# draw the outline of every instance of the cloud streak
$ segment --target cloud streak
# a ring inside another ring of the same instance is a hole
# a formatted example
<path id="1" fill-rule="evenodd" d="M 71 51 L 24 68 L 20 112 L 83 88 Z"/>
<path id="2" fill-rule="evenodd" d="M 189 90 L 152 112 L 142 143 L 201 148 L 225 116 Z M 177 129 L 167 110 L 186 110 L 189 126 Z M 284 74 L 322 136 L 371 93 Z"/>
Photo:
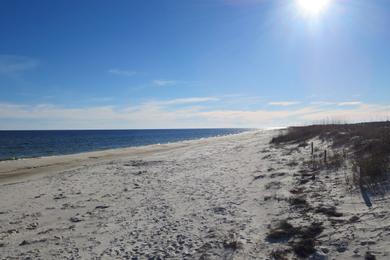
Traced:
<path id="1" fill-rule="evenodd" d="M 219 101 L 219 99 L 218 98 L 210 97 L 193 97 L 189 98 L 184 98 L 174 99 L 163 101 L 156 102 L 159 104 L 162 105 L 179 105 L 186 104 L 201 103 L 217 101 Z"/>
<path id="2" fill-rule="evenodd" d="M 138 105 L 125 107 L 107 106 L 97 106 L 85 108 L 67 108 L 50 104 L 30 105 L 22 105 L 6 103 L 0 103 L 0 129 L 111 129 L 116 128 L 120 129 L 139 128 L 177 128 L 200 127 L 262 127 L 285 126 L 306 123 L 314 123 L 320 120 L 336 120 L 352 122 L 383 120 L 388 119 L 390 115 L 390 105 L 360 104 L 355 106 L 339 107 L 322 107 L 310 105 L 292 109 L 269 110 L 265 109 L 256 110 L 212 109 L 205 107 L 194 106 L 198 103 L 218 101 L 218 99 L 210 97 L 202 98 L 186 98 L 142 103 Z M 185 106 L 174 107 L 178 104 L 185 104 Z"/>
<path id="3" fill-rule="evenodd" d="M 301 103 L 302 102 L 294 101 L 280 101 L 278 102 L 269 102 L 268 104 L 272 106 L 288 106 L 297 105 Z"/>
<path id="4" fill-rule="evenodd" d="M 40 63 L 36 60 L 28 57 L 15 55 L 0 55 L 0 73 L 3 74 L 16 74 L 36 68 L 39 64 Z"/>
<path id="5" fill-rule="evenodd" d="M 153 84 L 157 85 L 158 86 L 168 86 L 177 84 L 178 82 L 174 80 L 153 80 Z"/>
<path id="6" fill-rule="evenodd" d="M 355 106 L 360 105 L 363 103 L 359 101 L 350 101 L 348 102 L 341 102 L 336 105 L 341 106 Z"/>
<path id="7" fill-rule="evenodd" d="M 128 70 L 114 69 L 110 69 L 109 68 L 108 73 L 115 75 L 128 76 L 132 76 L 136 74 L 137 74 L 137 72 L 132 70 Z"/>
<path id="8" fill-rule="evenodd" d="M 309 103 L 313 105 L 324 106 L 329 106 L 333 105 L 340 106 L 356 106 L 361 105 L 364 103 L 360 101 L 347 101 L 339 102 L 321 101 L 314 101 Z"/>

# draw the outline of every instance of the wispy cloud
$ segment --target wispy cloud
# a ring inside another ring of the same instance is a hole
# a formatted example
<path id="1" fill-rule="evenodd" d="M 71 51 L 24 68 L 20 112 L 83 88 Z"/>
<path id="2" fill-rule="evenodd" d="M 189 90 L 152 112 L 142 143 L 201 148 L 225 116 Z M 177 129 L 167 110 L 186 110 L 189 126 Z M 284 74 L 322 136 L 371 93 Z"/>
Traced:
<path id="1" fill-rule="evenodd" d="M 3 74 L 16 74 L 29 70 L 36 68 L 39 64 L 40 63 L 36 60 L 28 57 L 15 55 L 0 55 L 0 73 Z"/>
<path id="2" fill-rule="evenodd" d="M 347 102 L 341 102 L 336 105 L 341 106 L 355 106 L 360 105 L 363 103 L 359 101 L 349 101 Z"/>
<path id="3" fill-rule="evenodd" d="M 299 104 L 302 102 L 294 101 L 280 101 L 276 102 L 269 102 L 268 104 L 272 106 L 290 106 Z"/>
<path id="4" fill-rule="evenodd" d="M 172 80 L 153 80 L 153 84 L 154 84 L 158 86 L 163 86 L 174 85 L 178 83 L 178 81 Z"/>
<path id="5" fill-rule="evenodd" d="M 157 104 L 166 105 L 176 105 L 187 104 L 202 103 L 206 102 L 219 101 L 219 99 L 214 97 L 192 97 L 188 98 L 182 98 L 174 99 L 163 101 L 156 102 Z"/>
<path id="6" fill-rule="evenodd" d="M 137 72 L 133 70 L 129 70 L 117 69 L 113 68 L 115 69 L 110 69 L 107 71 L 111 74 L 116 75 L 128 76 L 132 76 L 136 74 L 137 74 Z"/>
<path id="7" fill-rule="evenodd" d="M 388 119 L 390 115 L 390 105 L 362 104 L 355 106 L 337 107 L 323 107 L 311 105 L 294 108 L 286 108 L 278 110 L 264 109 L 245 110 L 241 109 L 212 109 L 208 106 L 204 107 L 195 106 L 197 102 L 217 101 L 212 98 L 186 98 L 152 102 L 148 101 L 137 105 L 124 107 L 108 106 L 76 107 L 71 108 L 48 104 L 32 105 L 22 105 L 6 103 L 0 103 L 0 129 L 40 129 L 44 128 L 51 129 L 92 128 L 170 128 L 193 127 L 260 127 L 283 126 L 306 123 L 312 123 L 327 119 L 352 122 L 380 120 Z M 188 106 L 173 106 L 176 104 L 188 104 Z"/>
<path id="8" fill-rule="evenodd" d="M 324 101 L 313 101 L 309 103 L 312 105 L 323 106 L 328 106 L 338 104 L 334 102 Z"/>
<path id="9" fill-rule="evenodd" d="M 312 101 L 314 102 L 310 102 L 310 104 L 320 106 L 338 106 L 342 107 L 347 106 L 356 106 L 361 105 L 364 103 L 360 101 L 343 101 L 339 102 L 331 101 Z"/>

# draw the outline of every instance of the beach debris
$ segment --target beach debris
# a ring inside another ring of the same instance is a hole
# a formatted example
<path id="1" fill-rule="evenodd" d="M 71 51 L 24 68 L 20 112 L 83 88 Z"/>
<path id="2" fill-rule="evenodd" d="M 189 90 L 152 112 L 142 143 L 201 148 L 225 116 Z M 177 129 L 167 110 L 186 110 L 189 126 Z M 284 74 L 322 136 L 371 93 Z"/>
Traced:
<path id="1" fill-rule="evenodd" d="M 43 239 L 29 241 L 25 240 L 22 241 L 19 245 L 19 246 L 23 246 L 37 243 L 43 243 L 47 241 L 47 239 L 45 238 L 41 238 Z"/>
<path id="2" fill-rule="evenodd" d="M 337 252 L 341 253 L 346 251 L 348 248 L 348 242 L 346 241 L 336 241 L 331 244 L 334 245 L 337 251 Z"/>
<path id="3" fill-rule="evenodd" d="M 99 205 L 94 208 L 96 209 L 105 209 L 110 207 L 106 205 L 105 205 Z"/>
<path id="4" fill-rule="evenodd" d="M 26 229 L 30 230 L 34 230 L 35 229 L 38 227 L 38 223 L 34 222 L 35 223 L 31 223 L 27 225 Z"/>
<path id="5" fill-rule="evenodd" d="M 226 213 L 226 208 L 222 207 L 216 207 L 212 208 L 212 211 L 217 214 L 225 215 Z"/>
<path id="6" fill-rule="evenodd" d="M 39 198 L 45 195 L 43 192 L 42 194 L 41 194 L 34 196 L 35 199 Z"/>
<path id="7" fill-rule="evenodd" d="M 265 176 L 264 174 L 261 174 L 253 177 L 255 178 L 253 180 L 263 179 Z"/>
<path id="8" fill-rule="evenodd" d="M 372 245 L 376 244 L 376 242 L 371 240 L 364 240 L 366 241 L 361 241 L 360 245 L 364 246 L 367 245 Z"/>
<path id="9" fill-rule="evenodd" d="M 266 190 L 271 189 L 280 189 L 281 187 L 281 182 L 277 181 L 272 181 L 274 182 L 270 182 L 265 185 L 265 188 Z"/>
<path id="10" fill-rule="evenodd" d="M 324 254 L 328 254 L 330 250 L 326 247 L 320 247 L 320 249 Z"/>
<path id="11" fill-rule="evenodd" d="M 70 221 L 75 223 L 83 221 L 84 219 L 78 216 L 73 216 L 75 217 L 72 217 L 69 219 Z"/>
<path id="12" fill-rule="evenodd" d="M 19 233 L 19 231 L 15 229 L 9 229 L 11 230 L 7 230 L 6 233 L 10 234 L 14 234 Z"/>
<path id="13" fill-rule="evenodd" d="M 270 154 L 268 154 L 262 157 L 263 160 L 268 159 L 269 159 L 273 156 Z"/>
<path id="14" fill-rule="evenodd" d="M 19 245 L 19 246 L 23 246 L 31 244 L 31 243 L 25 240 L 23 240 Z"/>
<path id="15" fill-rule="evenodd" d="M 38 232 L 39 235 L 45 234 L 50 232 L 54 230 L 52 228 L 48 228 L 48 229 Z"/>
<path id="16" fill-rule="evenodd" d="M 63 199 L 67 197 L 62 193 L 60 193 L 56 195 L 52 198 L 55 200 Z"/>

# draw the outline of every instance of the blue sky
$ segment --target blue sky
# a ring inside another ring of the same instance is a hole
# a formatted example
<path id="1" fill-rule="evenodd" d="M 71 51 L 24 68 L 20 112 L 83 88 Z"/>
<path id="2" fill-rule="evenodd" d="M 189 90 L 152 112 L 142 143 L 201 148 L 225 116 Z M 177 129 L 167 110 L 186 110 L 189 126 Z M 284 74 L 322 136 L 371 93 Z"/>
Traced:
<path id="1" fill-rule="evenodd" d="M 324 120 L 362 121 L 387 119 L 390 115 L 390 1 L 334 0 L 318 15 L 307 15 L 298 4 L 299 0 L 158 0 L 107 1 L 43 0 L 37 1 L 2 0 L 0 6 L 0 129 L 162 128 L 213 127 L 267 127 L 316 122 Z"/>

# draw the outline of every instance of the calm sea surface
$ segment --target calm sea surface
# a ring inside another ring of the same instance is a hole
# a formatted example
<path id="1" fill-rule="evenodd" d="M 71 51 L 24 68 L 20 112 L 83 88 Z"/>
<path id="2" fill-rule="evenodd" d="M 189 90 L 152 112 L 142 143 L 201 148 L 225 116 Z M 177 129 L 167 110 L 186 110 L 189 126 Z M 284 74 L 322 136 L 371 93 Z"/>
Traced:
<path id="1" fill-rule="evenodd" d="M 83 152 L 117 148 L 138 146 L 154 144 L 159 144 L 211 137 L 224 135 L 235 134 L 250 130 L 250 129 L 169 129 L 165 130 L 67 130 L 45 131 L 0 131 L 0 160 L 5 160 L 34 157 L 78 153 Z"/>

